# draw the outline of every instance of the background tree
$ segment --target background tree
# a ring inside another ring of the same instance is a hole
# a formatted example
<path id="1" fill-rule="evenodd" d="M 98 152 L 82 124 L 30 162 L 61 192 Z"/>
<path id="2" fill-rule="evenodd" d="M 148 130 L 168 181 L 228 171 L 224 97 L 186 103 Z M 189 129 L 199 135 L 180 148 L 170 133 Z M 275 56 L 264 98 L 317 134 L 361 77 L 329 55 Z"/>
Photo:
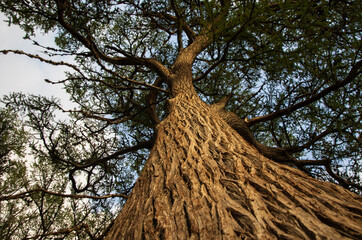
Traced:
<path id="1" fill-rule="evenodd" d="M 21 26 L 26 31 L 26 37 L 31 38 L 37 28 L 45 32 L 56 31 L 57 49 L 34 43 L 43 49 L 43 56 L 16 50 L 2 50 L 3 53 L 23 54 L 50 64 L 69 66 L 72 70 L 64 80 L 48 82 L 62 84 L 80 108 L 73 110 L 62 109 L 57 100 L 14 94 L 4 99 L 7 104 L 26 111 L 28 115 L 28 125 L 37 131 L 41 144 L 32 145 L 38 159 L 46 159 L 66 173 L 75 194 L 86 192 L 94 196 L 114 194 L 131 195 L 109 232 L 108 238 L 201 238 L 221 236 L 232 239 L 238 237 L 260 239 L 321 238 L 319 237 L 361 239 L 361 203 L 358 196 L 333 185 L 315 180 L 307 175 L 333 182 L 358 193 L 361 189 L 360 183 L 361 151 L 360 143 L 361 125 L 361 27 L 360 4 L 356 1 L 172 1 L 1 1 L 0 8 L 9 18 L 9 23 Z M 53 112 L 57 110 L 71 113 L 69 121 L 61 121 L 54 118 Z M 75 64 L 55 61 L 48 57 L 74 55 Z M 143 167 L 139 179 L 133 188 L 133 181 Z M 45 236 L 47 230 L 36 234 Z M 94 232 L 90 236 L 100 235 Z"/>

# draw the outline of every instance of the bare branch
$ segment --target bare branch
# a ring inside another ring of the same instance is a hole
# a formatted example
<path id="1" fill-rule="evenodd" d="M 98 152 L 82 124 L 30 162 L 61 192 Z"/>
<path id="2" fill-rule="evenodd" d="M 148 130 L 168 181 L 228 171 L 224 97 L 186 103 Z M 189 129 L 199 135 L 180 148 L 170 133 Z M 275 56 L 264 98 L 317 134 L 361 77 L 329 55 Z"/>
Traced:
<path id="1" fill-rule="evenodd" d="M 85 229 L 86 232 L 90 238 L 91 239 L 97 239 L 91 233 L 87 224 L 85 223 L 79 225 L 67 228 L 60 229 L 60 230 L 38 235 L 31 237 L 27 237 L 23 239 L 37 239 L 41 237 L 54 236 L 63 235 L 67 235 L 74 231 L 78 231 L 82 229 Z"/>
<path id="2" fill-rule="evenodd" d="M 6 54 L 10 52 L 16 54 L 28 56 L 28 57 L 40 60 L 42 62 L 57 66 L 65 66 L 69 67 L 73 69 L 79 73 L 83 75 L 80 69 L 76 66 L 72 64 L 61 61 L 59 62 L 46 59 L 40 56 L 35 54 L 31 54 L 24 52 L 20 50 L 0 50 L 0 53 Z"/>
<path id="3" fill-rule="evenodd" d="M 153 23 L 157 25 L 157 27 L 165 31 L 169 34 L 171 34 L 175 32 L 166 29 L 157 22 L 156 18 L 168 21 L 175 23 L 179 22 L 179 25 L 186 34 L 190 43 L 192 43 L 196 36 L 197 35 L 191 28 L 181 17 L 172 15 L 164 12 L 151 12 L 147 9 L 143 8 L 136 4 L 133 4 L 134 7 L 138 9 L 142 12 L 144 16 L 150 18 Z M 171 26 L 172 28 L 175 26 Z"/>
<path id="4" fill-rule="evenodd" d="M 38 55 L 31 54 L 18 50 L 0 50 L 0 53 L 6 54 L 10 52 L 16 54 L 24 55 L 29 57 L 32 58 L 37 59 L 41 61 L 49 64 L 58 66 L 60 65 L 69 67 L 81 74 L 84 79 L 88 79 L 89 78 L 85 77 L 79 68 L 72 64 L 61 61 L 59 62 L 46 59 Z M 112 71 L 110 72 L 110 70 L 105 68 L 105 66 L 101 65 L 102 68 L 107 71 L 116 76 L 124 81 L 139 85 L 146 87 L 149 89 L 154 89 L 163 92 L 167 93 L 168 91 L 153 85 L 142 82 L 137 81 L 124 76 L 122 76 Z M 65 82 L 65 80 L 61 81 L 55 82 L 48 80 L 45 81 L 52 84 L 63 83 Z M 93 81 L 97 81 L 107 85 L 113 88 L 116 88 L 113 86 L 111 86 L 103 81 L 99 80 L 91 80 Z M 101 119 L 99 120 L 103 120 L 105 119 Z M 117 122 L 115 123 L 119 123 L 121 122 Z"/>
<path id="5" fill-rule="evenodd" d="M 52 81 L 48 79 L 45 79 L 46 82 L 53 84 L 61 84 L 65 83 L 69 81 L 73 81 L 82 80 L 99 83 L 104 85 L 108 87 L 109 88 L 117 90 L 150 90 L 147 86 L 147 88 L 131 86 L 123 87 L 125 86 L 120 86 L 112 84 L 100 79 L 85 77 L 68 77 L 68 78 L 58 81 Z M 113 77 L 109 77 L 107 78 L 116 80 L 118 78 Z"/>
<path id="6" fill-rule="evenodd" d="M 326 164 L 329 164 L 331 160 L 327 159 L 323 159 L 321 160 L 297 160 L 293 161 L 293 164 L 299 167 L 304 166 L 318 165 L 322 165 L 322 166 Z"/>
<path id="7" fill-rule="evenodd" d="M 58 66 L 60 65 L 69 67 L 73 69 L 79 73 L 86 79 L 87 79 L 84 75 L 79 68 L 72 64 L 61 61 L 59 62 L 46 59 L 40 56 L 35 54 L 31 54 L 18 50 L 0 50 L 0 53 L 6 54 L 10 52 L 16 54 L 23 55 L 27 56 L 31 58 L 37 59 L 43 62 L 53 65 Z M 111 74 L 115 75 L 119 78 L 127 82 L 128 82 L 139 85 L 156 90 L 167 93 L 168 91 L 158 87 L 142 82 L 137 81 L 124 76 L 122 76 L 112 71 L 111 70 Z M 53 82 L 49 80 L 45 80 L 49 83 L 55 84 L 58 83 L 62 83 L 66 81 Z M 104 69 L 109 72 L 110 70 L 105 68 L 103 65 L 101 65 L 103 69 Z M 105 82 L 98 80 L 96 80 L 105 84 L 107 84 Z"/>

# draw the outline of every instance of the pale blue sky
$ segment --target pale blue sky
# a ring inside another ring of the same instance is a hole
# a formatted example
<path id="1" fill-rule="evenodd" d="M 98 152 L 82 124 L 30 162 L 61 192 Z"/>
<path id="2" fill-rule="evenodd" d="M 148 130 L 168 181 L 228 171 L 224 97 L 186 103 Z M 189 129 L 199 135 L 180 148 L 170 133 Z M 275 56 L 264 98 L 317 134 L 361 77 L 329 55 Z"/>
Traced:
<path id="1" fill-rule="evenodd" d="M 49 79 L 53 81 L 57 81 L 65 78 L 64 71 L 69 69 L 69 68 L 58 66 L 53 66 L 25 56 L 9 53 L 6 55 L 0 53 L 0 95 L 1 99 L 3 96 L 12 92 L 20 92 L 32 94 L 38 94 L 46 96 L 54 96 L 61 99 L 64 107 L 69 106 L 68 100 L 69 98 L 63 89 L 61 85 L 52 85 L 44 81 L 44 79 Z M 19 27 L 12 25 L 10 28 L 5 21 L 4 15 L 0 14 L 0 49 L 2 50 L 6 49 L 19 50 L 34 54 L 40 54 L 40 49 L 37 47 L 32 45 L 31 41 L 23 39 L 24 33 Z M 53 42 L 53 36 L 38 34 L 36 40 L 43 45 L 47 45 L 54 46 Z"/>

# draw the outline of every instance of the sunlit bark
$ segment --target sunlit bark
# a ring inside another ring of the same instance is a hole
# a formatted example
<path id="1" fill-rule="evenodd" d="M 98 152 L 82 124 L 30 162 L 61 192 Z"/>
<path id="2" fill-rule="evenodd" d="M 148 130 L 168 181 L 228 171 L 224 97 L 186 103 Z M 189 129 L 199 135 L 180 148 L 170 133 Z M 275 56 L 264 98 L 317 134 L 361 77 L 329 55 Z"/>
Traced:
<path id="1" fill-rule="evenodd" d="M 157 126 L 157 138 L 148 160 L 126 204 L 117 218 L 106 239 L 362 239 L 362 203 L 358 196 L 338 186 L 316 180 L 293 168 L 273 162 L 263 156 L 224 121 L 212 108 L 201 101 L 198 96 L 191 92 L 180 93 L 170 100 L 170 115 Z"/>

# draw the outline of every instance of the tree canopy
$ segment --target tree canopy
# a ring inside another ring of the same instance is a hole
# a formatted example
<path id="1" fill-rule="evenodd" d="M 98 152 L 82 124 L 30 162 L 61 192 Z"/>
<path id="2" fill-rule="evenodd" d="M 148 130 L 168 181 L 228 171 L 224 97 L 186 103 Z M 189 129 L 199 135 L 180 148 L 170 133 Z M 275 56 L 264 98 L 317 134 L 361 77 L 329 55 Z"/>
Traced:
<path id="1" fill-rule="evenodd" d="M 70 0 L 22 1 L 3 0 L 0 4 L 0 9 L 8 18 L 8 23 L 18 25 L 24 30 L 26 37 L 42 50 L 40 54 L 30 53 L 17 49 L 3 49 L 2 54 L 22 54 L 49 64 L 66 66 L 70 68 L 65 79 L 46 80 L 51 84 L 62 84 L 78 107 L 74 109 L 63 109 L 59 100 L 16 93 L 4 97 L 3 102 L 10 108 L 26 114 L 26 123 L 35 139 L 30 145 L 35 159 L 33 170 L 39 172 L 43 179 L 23 180 L 29 184 L 9 192 L 1 192 L 0 204 L 19 202 L 17 206 L 24 206 L 19 198 L 41 207 L 38 203 L 48 197 L 47 204 L 54 204 L 65 209 L 69 207 L 61 198 L 81 199 L 85 195 L 97 198 L 102 196 L 117 197 L 112 200 L 85 201 L 83 207 L 89 209 L 82 219 L 53 213 L 51 220 L 42 219 L 49 214 L 39 211 L 43 225 L 39 231 L 16 233 L 20 236 L 40 236 L 73 226 L 79 227 L 63 231 L 63 235 L 86 229 L 90 236 L 100 236 L 102 227 L 90 224 L 103 208 L 107 224 L 115 213 L 114 206 L 121 207 L 141 170 L 154 143 L 158 124 L 168 116 L 169 99 L 177 94 L 167 80 L 172 71 L 178 67 L 179 56 L 189 56 L 194 88 L 203 101 L 216 107 L 218 103 L 242 119 L 250 136 L 249 141 L 263 154 L 275 161 L 295 167 L 318 179 L 333 182 L 361 195 L 361 145 L 362 123 L 361 88 L 362 6 L 356 1 L 329 1 L 319 0 L 297 1 L 215 1 L 172 0 L 166 1 L 131 0 L 77 1 Z M 55 33 L 56 48 L 43 45 L 36 41 L 36 32 Z M 72 220 L 72 224 L 50 226 L 57 217 Z M 70 63 L 57 60 L 65 56 L 74 56 L 74 61 Z M 70 114 L 66 120 L 55 117 L 58 111 Z M 59 183 L 50 183 L 49 174 L 59 179 Z"/>

